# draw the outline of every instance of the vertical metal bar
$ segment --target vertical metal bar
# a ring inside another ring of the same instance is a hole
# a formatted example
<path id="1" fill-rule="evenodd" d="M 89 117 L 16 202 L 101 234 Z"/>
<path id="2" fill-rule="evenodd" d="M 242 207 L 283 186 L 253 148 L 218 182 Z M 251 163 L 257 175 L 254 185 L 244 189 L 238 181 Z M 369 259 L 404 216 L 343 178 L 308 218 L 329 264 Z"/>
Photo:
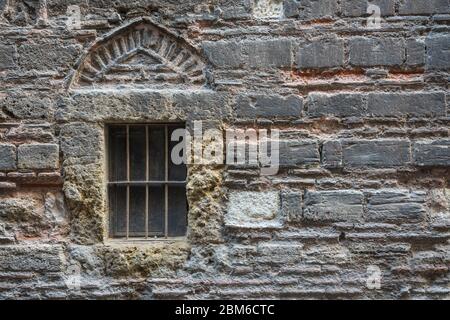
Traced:
<path id="1" fill-rule="evenodd" d="M 149 229 L 148 231 L 149 211 L 149 186 L 147 182 L 146 186 L 145 205 L 145 238 L 148 239 L 148 235 Z M 145 138 L 146 144 L 146 181 L 149 181 L 149 126 L 145 126 L 146 136 L 146 140 Z"/>
<path id="2" fill-rule="evenodd" d="M 130 212 L 130 183 L 129 185 L 130 179 L 130 144 L 129 125 L 127 125 L 126 128 L 126 149 L 127 177 L 127 182 L 128 182 L 127 186 L 126 207 L 126 238 L 129 239 L 129 232 Z"/>
<path id="3" fill-rule="evenodd" d="M 167 184 L 168 180 L 169 160 L 169 142 L 168 131 L 168 127 L 169 126 L 165 125 L 165 237 L 168 238 L 168 182 Z"/>
<path id="4" fill-rule="evenodd" d="M 106 187 L 107 203 L 108 220 L 107 225 L 109 226 L 108 233 L 108 237 L 113 238 L 116 231 L 114 227 L 113 220 L 114 218 L 112 213 L 116 211 L 116 209 L 112 210 L 111 205 L 111 195 L 109 182 L 112 182 L 111 175 L 111 166 L 110 162 L 113 160 L 110 149 L 109 126 L 105 124 L 105 155 L 106 161 L 107 183 Z M 113 207 L 116 208 L 116 206 Z"/>

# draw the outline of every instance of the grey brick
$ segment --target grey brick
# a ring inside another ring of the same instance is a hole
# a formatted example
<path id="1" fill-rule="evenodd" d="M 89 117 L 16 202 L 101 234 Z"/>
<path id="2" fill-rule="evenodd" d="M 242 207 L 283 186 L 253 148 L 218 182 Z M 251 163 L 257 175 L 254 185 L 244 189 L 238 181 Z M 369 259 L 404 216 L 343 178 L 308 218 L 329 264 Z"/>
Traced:
<path id="1" fill-rule="evenodd" d="M 410 142 L 405 140 L 343 140 L 342 145 L 343 161 L 344 167 L 371 167 L 384 168 L 404 166 L 409 165 L 411 161 L 410 150 Z"/>
<path id="2" fill-rule="evenodd" d="M 300 192 L 289 190 L 285 190 L 281 192 L 281 210 L 283 217 L 287 217 L 288 221 L 297 222 L 301 221 L 302 215 L 302 202 L 303 194 Z"/>
<path id="3" fill-rule="evenodd" d="M 309 20 L 314 19 L 319 19 L 329 17 L 336 17 L 339 8 L 337 0 L 301 0 L 303 1 L 295 0 L 284 0 L 284 15 L 288 18 L 299 17 L 297 18 Z"/>
<path id="4" fill-rule="evenodd" d="M 362 94 L 354 94 L 346 93 L 334 94 L 312 93 L 308 95 L 307 108 L 307 115 L 314 117 L 330 116 L 339 117 L 348 117 L 353 116 L 360 117 L 365 114 L 365 106 Z"/>
<path id="5" fill-rule="evenodd" d="M 273 68 L 290 67 L 292 64 L 292 45 L 290 40 L 253 40 L 255 41 L 231 42 L 227 41 L 207 42 L 203 43 L 203 48 L 207 57 L 215 66 L 223 68 L 237 68 L 241 67 L 260 68 Z"/>
<path id="6" fill-rule="evenodd" d="M 292 95 L 285 97 L 278 95 L 271 95 L 257 94 L 251 95 L 247 94 L 238 96 L 237 101 L 237 116 L 247 118 L 276 118 L 299 117 L 301 113 L 303 105 L 303 101 L 300 97 Z"/>
<path id="7" fill-rule="evenodd" d="M 3 99 L 0 99 L 0 111 L 2 108 L 16 118 L 23 119 L 50 119 L 52 116 L 55 108 L 55 104 L 53 100 L 41 95 L 19 94 L 10 94 Z"/>
<path id="8" fill-rule="evenodd" d="M 62 42 L 50 41 L 49 42 L 31 43 L 26 43 L 18 47 L 19 65 L 22 69 L 31 70 L 63 70 L 67 69 L 74 64 L 78 56 L 80 55 L 82 47 L 74 44 L 66 45 Z"/>
<path id="9" fill-rule="evenodd" d="M 357 17 L 364 16 L 368 15 L 367 10 L 369 4 L 373 4 L 379 6 L 381 11 L 381 16 L 390 16 L 395 15 L 395 0 L 374 0 L 370 1 L 364 0 L 341 0 L 342 11 L 342 15 L 346 17 Z"/>
<path id="10" fill-rule="evenodd" d="M 301 1 L 295 0 L 284 0 L 283 2 L 283 6 L 284 16 L 288 18 L 298 17 L 299 15 L 299 2 Z"/>
<path id="11" fill-rule="evenodd" d="M 26 271 L 41 272 L 56 272 L 60 271 L 63 264 L 61 260 L 62 248 L 61 246 L 39 245 L 41 246 L 4 246 L 0 247 L 0 271 L 17 271 L 22 272 Z"/>
<path id="12" fill-rule="evenodd" d="M 413 153 L 414 161 L 415 165 L 420 166 L 439 166 L 450 167 L 450 140 L 438 140 L 436 141 L 419 141 L 414 143 L 413 148 Z"/>
<path id="13" fill-rule="evenodd" d="M 251 18 L 251 2 L 247 0 L 218 0 L 217 4 L 221 11 L 221 17 L 226 20 L 238 19 Z"/>
<path id="14" fill-rule="evenodd" d="M 423 41 L 419 40 L 412 39 L 408 39 L 406 43 L 406 64 L 409 66 L 419 66 L 424 65 L 425 61 L 425 44 Z"/>
<path id="15" fill-rule="evenodd" d="M 16 148 L 14 145 L 8 144 L 0 144 L 0 170 L 15 170 L 16 168 Z"/>
<path id="16" fill-rule="evenodd" d="M 242 228 L 268 228 L 281 227 L 283 219 L 280 216 L 280 195 L 278 191 L 255 192 L 231 191 L 228 197 L 229 197 L 227 212 L 225 216 L 225 224 L 228 226 Z"/>
<path id="17" fill-rule="evenodd" d="M 362 192 L 349 190 L 339 190 L 335 191 L 310 191 L 306 192 L 305 197 L 304 219 L 314 221 L 357 221 L 362 219 L 363 215 L 363 196 Z"/>
<path id="18" fill-rule="evenodd" d="M 36 211 L 39 210 L 39 203 L 32 199 L 24 198 L 2 198 L 0 201 L 0 219 L 3 221 L 13 222 L 19 224 L 23 222 L 35 223 L 42 218 L 39 215 Z"/>
<path id="19" fill-rule="evenodd" d="M 426 117 L 445 116 L 445 94 L 441 92 L 427 93 L 419 92 L 421 93 L 375 93 L 369 94 L 368 101 L 368 113 L 373 116 L 380 117 L 403 117 L 407 116 L 412 117 Z"/>
<path id="20" fill-rule="evenodd" d="M 450 35 L 430 35 L 426 40 L 427 53 L 426 62 L 427 69 L 432 70 L 450 70 L 450 61 L 449 57 L 450 53 Z"/>
<path id="21" fill-rule="evenodd" d="M 220 41 L 216 42 L 203 42 L 203 49 L 207 57 L 211 63 L 217 67 L 230 68 L 237 68 L 242 66 L 243 60 L 241 54 L 241 45 L 236 42 L 228 41 Z"/>
<path id="22" fill-rule="evenodd" d="M 297 67 L 301 69 L 339 67 L 344 65 L 344 40 L 331 39 L 333 40 L 317 40 L 310 43 L 304 43 L 300 45 L 296 59 Z"/>
<path id="23" fill-rule="evenodd" d="M 350 57 L 350 64 L 354 66 L 364 67 L 385 66 L 400 66 L 405 59 L 405 43 L 404 39 L 394 38 L 377 38 L 355 37 L 350 39 L 349 45 Z"/>
<path id="24" fill-rule="evenodd" d="M 259 40 L 255 41 L 245 41 L 242 49 L 247 61 L 248 66 L 252 68 L 274 68 L 291 67 L 292 63 L 292 44 L 290 40 Z"/>
<path id="25" fill-rule="evenodd" d="M 15 46 L 11 45 L 1 45 L 0 43 L 0 70 L 5 70 L 14 68 L 16 65 L 16 50 Z"/>
<path id="26" fill-rule="evenodd" d="M 343 163 L 342 162 L 342 145 L 340 141 L 326 141 L 323 143 L 322 152 L 322 163 L 323 167 L 328 168 L 338 168 L 342 167 Z"/>
<path id="27" fill-rule="evenodd" d="M 388 189 L 384 190 L 378 190 L 371 193 L 368 198 L 368 221 L 375 222 L 387 222 L 404 223 L 420 221 L 424 219 L 426 212 L 424 207 L 425 199 L 425 192 L 410 192 L 407 190 Z"/>
<path id="28" fill-rule="evenodd" d="M 450 13 L 450 5 L 449 0 L 406 0 L 400 2 L 399 11 L 399 15 L 426 15 L 438 13 Z"/>
<path id="29" fill-rule="evenodd" d="M 25 144 L 18 147 L 18 167 L 21 169 L 57 169 L 59 165 L 59 149 L 58 145 L 54 144 Z"/>
<path id="30" fill-rule="evenodd" d="M 279 147 L 280 157 L 280 166 L 291 166 L 306 165 L 317 164 L 320 162 L 320 158 L 318 142 L 313 140 L 282 140 Z"/>
<path id="31" fill-rule="evenodd" d="M 201 91 L 187 92 L 182 90 L 175 93 L 171 96 L 163 96 L 163 100 L 168 99 L 173 105 L 172 112 L 177 111 L 179 116 L 184 110 L 185 114 L 184 118 L 191 120 L 209 120 L 213 119 L 216 120 L 226 118 L 231 115 L 231 106 L 228 105 L 228 98 L 227 94 L 213 91 Z M 164 111 L 162 112 L 167 112 L 167 107 L 164 107 L 158 103 L 155 104 Z M 148 102 L 144 101 L 140 101 L 140 103 L 144 102 L 144 107 L 146 104 L 148 109 Z M 149 113 L 144 113 L 147 118 Z M 145 98 L 145 95 L 139 98 Z M 151 112 L 155 112 L 154 108 Z M 127 97 L 131 97 L 128 94 Z"/>
<path id="32" fill-rule="evenodd" d="M 262 242 L 258 244 L 257 251 L 257 257 L 255 260 L 260 266 L 265 265 L 277 265 L 282 266 L 286 265 L 299 264 L 302 260 L 304 251 L 302 243 L 290 242 L 292 243 L 272 241 L 270 242 Z"/>
<path id="33" fill-rule="evenodd" d="M 82 159 L 89 158 L 98 158 L 101 154 L 101 148 L 100 144 L 102 131 L 94 125 L 83 123 L 70 123 L 61 127 L 61 150 L 65 159 L 71 158 L 76 162 L 82 161 Z"/>

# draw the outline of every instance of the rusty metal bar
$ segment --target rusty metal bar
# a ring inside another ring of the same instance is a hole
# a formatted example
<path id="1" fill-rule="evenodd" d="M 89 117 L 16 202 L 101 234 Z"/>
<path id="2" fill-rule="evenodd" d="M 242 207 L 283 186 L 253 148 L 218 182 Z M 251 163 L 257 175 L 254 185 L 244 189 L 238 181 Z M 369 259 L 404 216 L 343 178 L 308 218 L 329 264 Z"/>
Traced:
<path id="1" fill-rule="evenodd" d="M 165 125 L 165 181 L 168 181 L 168 177 L 169 173 L 168 174 L 169 168 L 169 142 L 168 131 L 168 127 L 169 126 Z M 164 191 L 165 197 L 165 237 L 167 240 L 168 236 L 168 184 L 165 184 L 165 193 Z"/>
<path id="2" fill-rule="evenodd" d="M 146 184 L 145 199 L 145 238 L 148 239 L 148 235 L 149 231 L 148 229 L 149 213 L 149 186 L 150 185 Z M 146 144 L 146 181 L 149 181 L 149 128 L 150 127 L 146 126 L 146 140 L 145 138 Z"/>
<path id="3" fill-rule="evenodd" d="M 179 185 L 181 186 L 186 185 L 187 181 L 129 181 L 131 182 L 125 181 L 117 181 L 115 182 L 108 182 L 108 185 L 127 186 L 125 185 L 138 186 L 142 186 L 147 185 L 152 186 L 152 185 L 156 186 L 161 185 L 167 185 L 171 186 L 171 185 L 175 186 Z"/>
<path id="4" fill-rule="evenodd" d="M 127 181 L 129 184 L 130 180 L 130 144 L 129 139 L 130 141 L 129 129 L 129 125 L 127 125 L 126 128 L 126 154 L 127 174 Z M 129 227 L 130 221 L 130 186 L 131 185 L 127 184 L 126 206 L 126 238 L 129 239 L 129 231 L 130 225 Z"/>

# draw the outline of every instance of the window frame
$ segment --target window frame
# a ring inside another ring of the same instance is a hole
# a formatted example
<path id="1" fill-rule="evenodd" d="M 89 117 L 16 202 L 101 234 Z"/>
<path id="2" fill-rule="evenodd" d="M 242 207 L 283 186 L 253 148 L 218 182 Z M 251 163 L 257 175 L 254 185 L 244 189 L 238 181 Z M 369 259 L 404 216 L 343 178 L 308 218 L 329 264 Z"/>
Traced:
<path id="1" fill-rule="evenodd" d="M 105 133 L 106 177 L 106 201 L 107 223 L 107 234 L 109 239 L 113 241 L 137 241 L 164 240 L 179 240 L 187 238 L 189 207 L 187 196 L 187 189 L 188 171 L 186 163 L 186 176 L 184 181 L 169 181 L 169 174 L 170 140 L 169 131 L 170 127 L 186 128 L 186 122 L 154 122 L 144 123 L 122 122 L 115 122 L 111 123 L 105 123 Z M 111 181 L 111 166 L 112 156 L 110 145 L 110 127 L 119 126 L 125 127 L 126 133 L 126 180 L 122 181 Z M 130 126 L 145 126 L 145 141 L 146 145 L 145 156 L 145 173 L 146 179 L 142 181 L 135 180 L 131 180 L 130 139 Z M 185 193 L 186 207 L 185 228 L 186 230 L 184 236 L 169 236 L 169 186 L 183 187 Z M 150 164 L 149 143 L 149 128 L 153 126 L 164 127 L 165 136 L 164 141 L 164 180 L 153 180 L 149 179 Z M 130 230 L 130 196 L 131 192 L 130 189 L 134 186 L 145 186 L 145 229 L 144 236 L 134 236 Z M 164 186 L 164 235 L 153 235 L 149 230 L 149 212 L 150 208 L 149 199 L 149 188 L 152 186 Z M 111 200 L 110 189 L 111 186 L 119 186 L 126 187 L 126 233 L 118 232 L 113 225 L 113 217 L 114 213 L 110 205 Z"/>

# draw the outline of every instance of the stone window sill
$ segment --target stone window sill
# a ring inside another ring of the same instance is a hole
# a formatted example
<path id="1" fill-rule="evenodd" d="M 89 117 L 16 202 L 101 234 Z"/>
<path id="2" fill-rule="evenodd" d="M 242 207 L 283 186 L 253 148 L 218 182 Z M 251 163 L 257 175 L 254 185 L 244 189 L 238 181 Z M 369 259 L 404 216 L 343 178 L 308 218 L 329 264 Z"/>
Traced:
<path id="1" fill-rule="evenodd" d="M 123 246 L 133 246 L 138 245 L 142 246 L 151 245 L 158 245 L 165 244 L 163 245 L 172 244 L 176 244 L 187 243 L 187 237 L 177 237 L 173 238 L 169 238 L 165 239 L 163 238 L 151 239 L 153 238 L 145 239 L 128 239 L 130 240 L 122 239 L 114 239 L 110 238 L 104 241 L 105 246 L 106 245 Z"/>

